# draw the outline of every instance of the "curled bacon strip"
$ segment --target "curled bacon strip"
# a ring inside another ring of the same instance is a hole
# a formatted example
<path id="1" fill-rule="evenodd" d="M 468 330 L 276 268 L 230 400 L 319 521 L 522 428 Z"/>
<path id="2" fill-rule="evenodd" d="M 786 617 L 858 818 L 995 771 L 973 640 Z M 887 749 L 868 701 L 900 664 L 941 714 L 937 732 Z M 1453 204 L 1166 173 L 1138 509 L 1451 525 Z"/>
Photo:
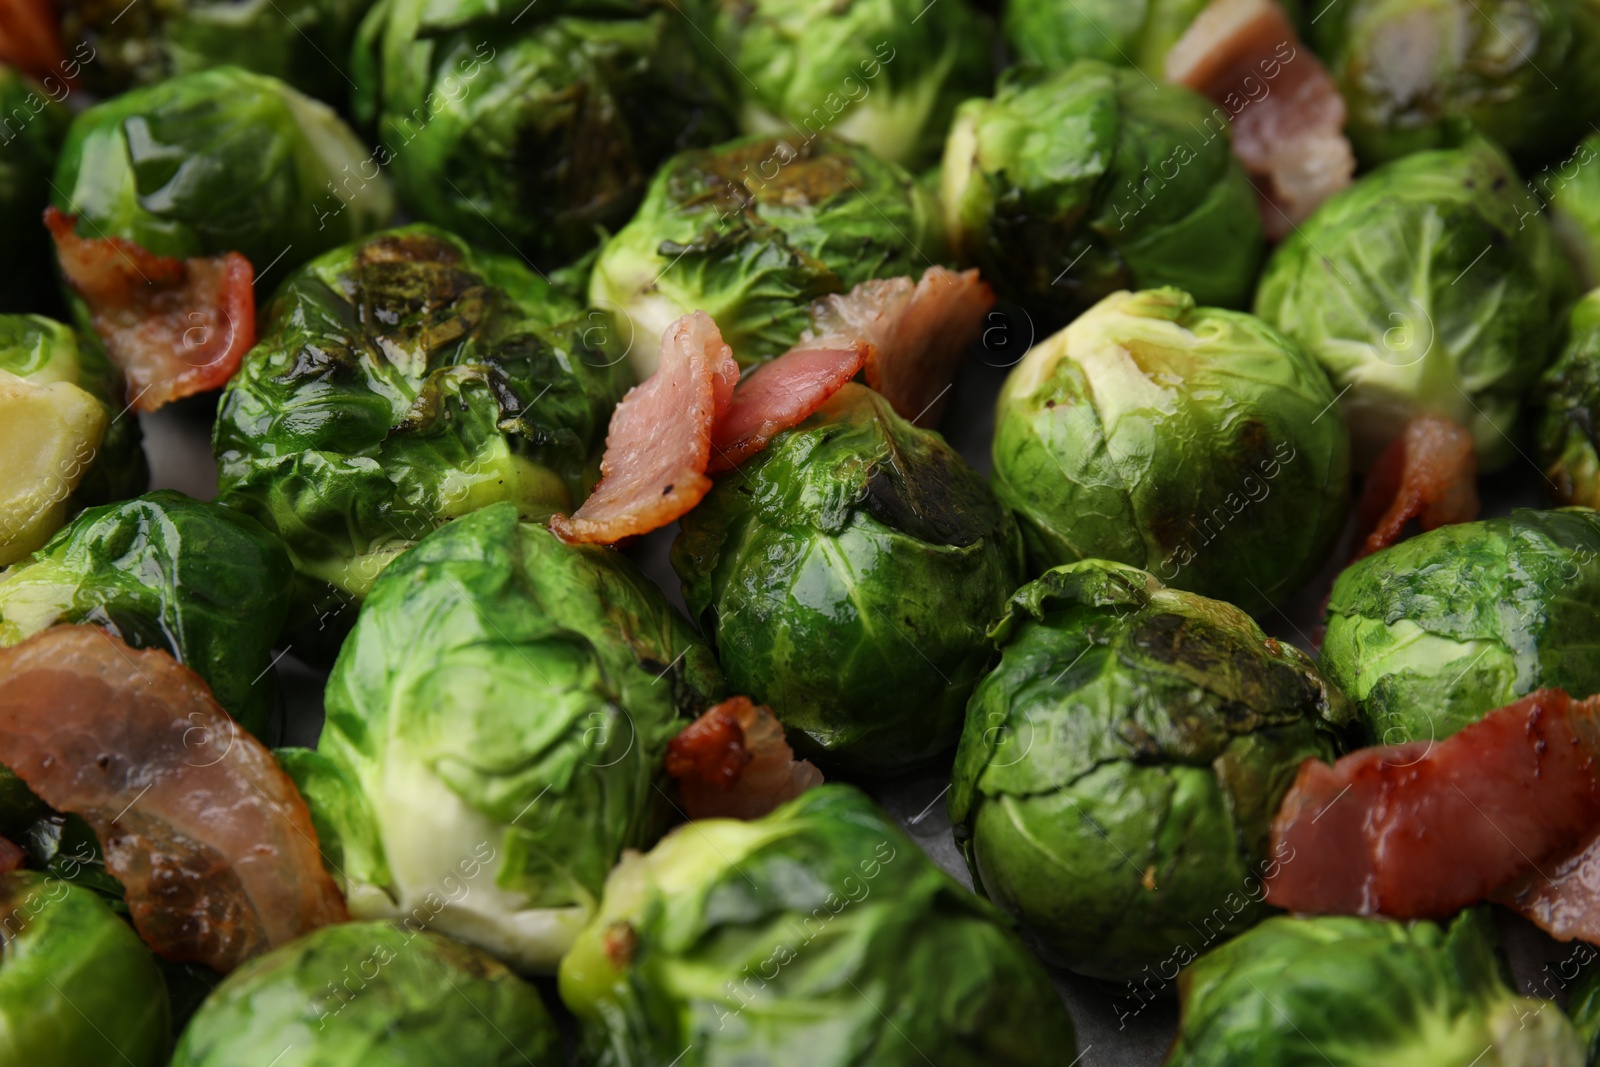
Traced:
<path id="1" fill-rule="evenodd" d="M 1384 451 L 1371 469 L 1357 509 L 1357 531 L 1367 531 L 1366 539 L 1353 558 L 1360 559 L 1399 541 L 1407 523 L 1416 518 L 1425 532 L 1447 524 L 1469 522 L 1478 516 L 1480 505 L 1476 484 L 1477 460 L 1471 432 L 1448 419 L 1430 414 L 1414 417 Z"/>
<path id="2" fill-rule="evenodd" d="M 295 787 L 267 750 L 220 709 L 201 678 L 162 651 L 133 649 L 91 625 L 51 628 L 0 652 L 0 759 L 51 807 L 83 816 L 103 844 L 107 869 L 122 881 L 135 928 L 153 949 L 170 960 L 199 962 L 222 972 L 310 930 L 348 919 L 342 895 L 324 870 L 309 812 Z"/>
<path id="3" fill-rule="evenodd" d="M 1231 117 L 1233 153 L 1257 182 L 1263 224 L 1269 237 L 1279 240 L 1326 200 L 1351 183 L 1355 165 L 1353 150 L 1343 131 L 1347 111 L 1337 87 L 1320 60 L 1301 42 L 1283 6 L 1273 0 L 1211 0 L 1172 48 L 1166 59 L 1166 79 L 1195 90 L 1226 108 Z"/>
<path id="4" fill-rule="evenodd" d="M 89 307 L 92 323 L 112 359 L 127 378 L 131 405 L 141 411 L 153 411 L 170 401 L 222 385 L 230 378 L 256 339 L 252 264 L 237 251 L 216 257 L 183 260 L 154 255 L 133 242 L 120 238 L 86 239 L 74 233 L 76 218 L 48 207 L 44 220 L 54 239 L 62 273 Z"/>
<path id="5" fill-rule="evenodd" d="M 26 854 L 22 849 L 5 837 L 0 837 L 0 874 L 3 874 L 23 869 L 27 859 Z"/>
<path id="6" fill-rule="evenodd" d="M 752 819 L 761 817 L 823 781 L 822 773 L 808 761 L 796 761 L 781 725 L 767 707 L 754 705 L 748 698 L 739 695 L 709 709 L 669 743 L 666 758 L 667 773 L 678 781 L 684 810 L 690 819 L 726 817 Z"/>
<path id="7" fill-rule="evenodd" d="M 1539 869 L 1592 835 L 1600 821 L 1600 776 L 1592 746 L 1600 697 L 1574 702 L 1563 691 L 1546 689 L 1494 711 L 1446 739 L 1367 748 L 1344 757 L 1331 766 L 1312 759 L 1303 764 L 1272 825 L 1273 855 L 1290 857 L 1267 882 L 1267 899 L 1273 905 L 1297 912 L 1382 915 L 1403 919 L 1444 917 Z"/>
<path id="8" fill-rule="evenodd" d="M 865 341 L 841 342 L 829 337 L 804 342 L 752 372 L 736 388 L 731 405 L 715 426 L 709 471 L 716 474 L 730 469 L 764 449 L 774 436 L 803 422 L 858 373 L 867 360 L 871 348 Z"/>
<path id="9" fill-rule="evenodd" d="M 58 20 L 49 0 L 0 0 L 0 61 L 17 68 L 37 79 L 42 79 L 59 71 L 66 59 L 59 31 Z"/>

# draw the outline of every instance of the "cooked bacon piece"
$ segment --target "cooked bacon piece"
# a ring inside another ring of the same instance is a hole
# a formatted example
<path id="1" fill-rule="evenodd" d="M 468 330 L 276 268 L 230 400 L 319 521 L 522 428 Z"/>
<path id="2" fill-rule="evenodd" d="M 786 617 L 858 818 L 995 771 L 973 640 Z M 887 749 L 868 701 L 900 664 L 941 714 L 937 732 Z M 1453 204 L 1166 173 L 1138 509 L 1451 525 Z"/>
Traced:
<path id="1" fill-rule="evenodd" d="M 1574 702 L 1562 691 L 1546 689 L 1496 710 L 1447 739 L 1367 748 L 1344 757 L 1331 766 L 1312 759 L 1303 764 L 1271 827 L 1275 855 L 1292 855 L 1268 881 L 1267 898 L 1273 905 L 1297 912 L 1382 915 L 1402 919 L 1443 917 L 1548 864 L 1584 840 L 1600 821 L 1600 770 L 1586 738 L 1592 737 L 1600 697 Z"/>
<path id="2" fill-rule="evenodd" d="M 739 695 L 711 708 L 670 741 L 666 757 L 666 772 L 678 781 L 684 810 L 690 819 L 727 817 L 745 819 L 759 818 L 823 781 L 820 771 L 808 761 L 796 761 L 781 725 L 766 706 L 755 706 L 748 698 Z"/>
<path id="3" fill-rule="evenodd" d="M 1408 422 L 1403 432 L 1390 443 L 1371 469 L 1357 509 L 1357 530 L 1368 534 L 1353 559 L 1360 559 L 1399 541 L 1407 523 L 1416 518 L 1425 532 L 1447 524 L 1467 522 L 1477 518 L 1480 505 L 1476 484 L 1477 461 L 1471 433 L 1452 421 L 1436 415 L 1419 415 Z"/>
<path id="4" fill-rule="evenodd" d="M 81 814 L 103 844 L 107 869 L 121 880 L 135 927 L 154 951 L 171 960 L 200 962 L 222 972 L 312 929 L 348 919 L 342 897 L 323 867 L 309 813 L 296 788 L 265 747 L 243 730 L 218 706 L 201 678 L 160 650 L 134 650 L 93 626 L 50 628 L 11 648 L 0 649 L 0 760 L 55 810 Z"/>
<path id="5" fill-rule="evenodd" d="M 1585 845 L 1554 864 L 1544 864 L 1527 878 L 1496 893 L 1493 899 L 1523 915 L 1553 937 L 1564 941 L 1576 938 L 1600 944 L 1600 834 L 1594 834 Z"/>
<path id="6" fill-rule="evenodd" d="M 60 76 L 65 59 L 57 18 L 49 0 L 0 0 L 0 60 L 38 79 L 42 79 L 53 74 Z"/>
<path id="7" fill-rule="evenodd" d="M 1319 59 L 1301 43 L 1283 7 L 1274 0 L 1211 0 L 1168 53 L 1165 66 L 1166 79 L 1196 90 L 1221 105 L 1231 117 L 1233 152 L 1256 182 L 1263 223 L 1269 237 L 1279 240 L 1335 193 L 1351 184 L 1356 160 L 1343 131 L 1347 111 L 1336 85 Z"/>
<path id="8" fill-rule="evenodd" d="M 872 347 L 864 341 L 838 343 L 829 337 L 804 342 L 751 373 L 739 386 L 727 411 L 715 424 L 709 470 L 714 474 L 729 470 L 766 447 L 774 436 L 803 422 L 861 370 Z"/>
<path id="9" fill-rule="evenodd" d="M 127 378 L 130 402 L 139 411 L 153 411 L 170 401 L 222 385 L 229 379 L 256 339 L 252 264 L 240 253 L 184 260 L 154 255 L 133 242 L 120 238 L 86 239 L 74 234 L 75 217 L 47 208 L 44 220 L 54 239 L 62 272 L 90 309 L 92 322 L 112 359 Z"/>
<path id="10" fill-rule="evenodd" d="M 26 861 L 26 854 L 22 849 L 5 837 L 0 837 L 0 874 L 23 869 Z"/>
<path id="11" fill-rule="evenodd" d="M 556 515 L 549 527 L 568 543 L 614 543 L 667 525 L 694 508 L 713 484 L 705 473 L 710 458 L 711 436 L 717 418 L 731 403 L 739 369 L 712 318 L 701 310 L 673 322 L 662 337 L 658 369 L 648 380 L 630 390 L 612 414 L 601 468 L 602 477 L 590 496 L 571 517 Z"/>

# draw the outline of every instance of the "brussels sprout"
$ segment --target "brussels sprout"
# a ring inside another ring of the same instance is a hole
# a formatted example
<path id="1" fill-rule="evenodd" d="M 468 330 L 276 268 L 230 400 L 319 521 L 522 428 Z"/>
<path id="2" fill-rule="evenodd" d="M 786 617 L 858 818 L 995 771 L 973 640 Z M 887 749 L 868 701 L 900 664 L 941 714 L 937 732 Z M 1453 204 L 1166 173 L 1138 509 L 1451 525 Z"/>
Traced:
<path id="1" fill-rule="evenodd" d="M 1449 736 L 1488 712 L 1542 687 L 1555 687 L 1581 697 L 1600 691 L 1600 658 L 1593 656 L 1593 635 L 1600 630 L 1600 515 L 1582 508 L 1548 512 L 1517 508 L 1509 517 L 1445 526 L 1390 547 L 1347 568 L 1336 580 L 1327 607 L 1327 631 L 1320 653 L 1320 668 L 1359 705 L 1370 743 L 1391 744 Z"/>
<path id="2" fill-rule="evenodd" d="M 327 650 L 350 624 L 348 605 L 360 599 L 385 563 L 441 522 L 500 499 L 513 501 L 524 518 L 541 520 L 580 503 L 598 474 L 598 455 L 612 408 L 628 386 L 626 367 L 588 344 L 597 323 L 514 259 L 478 252 L 442 230 L 416 224 L 330 252 L 291 276 L 267 310 L 262 336 L 226 389 L 213 434 L 223 501 L 247 511 L 283 536 L 300 576 L 294 625 L 302 651 Z"/>
<path id="3" fill-rule="evenodd" d="M 363 922 L 325 926 L 251 962 L 231 974 L 204 1004 L 181 1038 L 170 1067 L 231 1067 L 270 1060 L 273 1067 L 451 1067 L 469 1062 L 476 1067 L 543 1067 L 560 1062 L 560 1038 L 538 992 L 484 952 L 422 929 L 381 922 Z"/>
<path id="4" fill-rule="evenodd" d="M 1491 138 L 1519 159 L 1537 160 L 1573 143 L 1600 111 L 1600 8 L 1590 0 L 1346 0 L 1321 6 L 1311 28 L 1317 51 L 1326 59 L 1347 105 L 1346 132 L 1363 162 L 1372 165 L 1422 150 L 1451 146 L 1473 129 Z"/>
<path id="5" fill-rule="evenodd" d="M 49 180 L 72 113 L 59 101 L 65 99 L 64 84 L 53 80 L 54 93 L 4 63 L 0 63 L 0 313 L 47 310 L 50 298 L 50 239 L 39 219 L 50 198 Z"/>
<path id="6" fill-rule="evenodd" d="M 1199 959 L 1178 979 L 1182 1004 L 1178 1037 L 1164 1064 L 1168 1067 L 1358 1067 L 1381 1063 L 1433 1067 L 1581 1067 L 1584 1058 L 1571 1025 L 1553 1004 L 1515 994 L 1496 954 L 1493 927 L 1486 910 L 1464 912 L 1444 928 L 1427 921 L 1404 923 L 1359 917 L 1273 918 Z"/>
<path id="7" fill-rule="evenodd" d="M 106 628 L 131 646 L 163 648 L 204 678 L 220 704 L 246 729 L 263 738 L 274 734 L 278 700 L 270 669 L 271 653 L 288 611 L 292 567 L 280 540 L 242 512 L 166 490 L 85 511 L 30 558 L 0 575 L 0 646 L 14 644 L 54 624 L 94 623 Z"/>
<path id="8" fill-rule="evenodd" d="M 1044 969 L 1004 927 L 999 915 L 936 868 L 888 818 L 852 787 L 830 785 L 811 790 L 758 821 L 701 820 L 677 829 L 646 855 L 628 854 L 607 881 L 603 905 L 560 966 L 560 995 L 579 1020 L 584 1050 L 597 1067 L 647 1063 L 695 1067 L 739 1063 L 816 1067 L 869 1063 L 877 1067 L 922 1067 L 935 1055 L 942 1067 L 1065 1064 L 1073 1058 L 1074 1029 Z"/>
<path id="9" fill-rule="evenodd" d="M 1580 943 L 1579 950 L 1589 952 L 1588 960 L 1590 965 L 1585 967 L 1570 991 L 1567 1003 L 1567 1012 L 1583 1045 L 1585 1056 L 1582 1062 L 1592 1067 L 1600 1063 L 1600 967 L 1592 965 L 1594 955 L 1591 947 Z"/>
<path id="10" fill-rule="evenodd" d="M 1025 925 L 1047 960 L 1108 981 L 1130 979 L 1145 969 L 1176 969 L 1208 944 L 1236 933 L 1264 916 L 1264 883 L 1281 857 L 1269 857 L 1270 821 L 1304 759 L 1332 759 L 1334 734 L 1355 717 L 1350 704 L 1297 649 L 1267 638 L 1250 618 L 1231 605 L 1165 587 L 1144 571 L 1107 561 L 1089 560 L 1053 569 L 1015 593 L 1004 619 L 991 631 L 1002 653 L 998 666 L 974 690 L 954 768 L 949 812 L 978 887 Z"/>
<path id="11" fill-rule="evenodd" d="M 1579 143 L 1567 159 L 1539 173 L 1531 182 L 1539 198 L 1547 204 L 1556 237 L 1571 262 L 1582 285 L 1590 288 L 1600 286 L 1600 133 L 1595 133 Z"/>
<path id="12" fill-rule="evenodd" d="M 1209 0 L 1077 0 L 1064 4 L 1056 0 L 1008 0 L 1002 25 L 1007 41 L 1020 60 L 1058 69 L 1083 58 L 1136 67 L 1159 81 L 1163 76 L 1166 54 Z"/>
<path id="13" fill-rule="evenodd" d="M 227 64 L 276 77 L 309 95 L 338 105 L 348 97 L 352 87 L 341 65 L 349 54 L 357 26 L 372 0 L 244 0 L 230 3 L 213 0 L 165 0 L 128 7 L 125 0 L 62 0 L 63 37 L 88 50 L 92 59 L 83 64 L 85 82 L 95 91 L 106 95 Z"/>
<path id="14" fill-rule="evenodd" d="M 746 77 L 736 84 L 747 88 L 740 119 L 747 133 L 815 135 L 825 132 L 868 147 L 883 158 L 913 167 L 936 157 L 956 106 L 967 98 L 988 94 L 993 83 L 990 24 L 966 3 L 927 5 L 924 0 L 860 0 L 843 6 L 827 0 L 721 0 L 716 34 L 729 61 Z"/>
<path id="15" fill-rule="evenodd" d="M 1539 396 L 1542 408 L 1537 436 L 1539 457 L 1557 504 L 1600 508 L 1600 289 L 1595 289 L 1574 307 L 1569 323 L 1569 337 L 1562 355 L 1549 369 L 1540 383 Z"/>
<path id="16" fill-rule="evenodd" d="M 122 382 L 93 337 L 81 346 L 71 329 L 46 318 L 28 315 L 0 315 L 0 472 L 0 567 L 16 562 L 43 545 L 69 515 L 85 505 L 136 493 L 144 487 L 147 475 L 137 420 L 127 416 L 121 400 Z"/>
<path id="17" fill-rule="evenodd" d="M 433 532 L 388 568 L 374 585 L 327 684 L 327 720 L 315 757 L 286 760 L 323 832 L 334 841 L 351 913 L 359 918 L 403 918 L 480 945 L 525 970 L 551 969 L 595 908 L 605 877 L 624 847 L 643 847 L 659 832 L 664 750 L 684 720 L 713 703 L 721 684 L 712 654 L 651 583 L 614 551 L 565 545 L 542 527 L 518 524 L 515 506 L 501 502 Z"/>
<path id="18" fill-rule="evenodd" d="M 131 240 L 156 255 L 184 258 L 240 252 L 263 274 L 269 267 L 288 268 L 381 226 L 392 212 L 391 196 L 382 175 L 358 173 L 369 162 L 367 150 L 332 110 L 270 77 L 227 66 L 189 74 L 121 95 L 84 111 L 72 123 L 54 178 L 55 207 L 79 218 L 77 234 L 90 238 L 118 237 Z"/>
<path id="19" fill-rule="evenodd" d="M 848 384 L 804 424 L 775 438 L 768 448 L 717 483 L 696 509 L 685 516 L 671 555 L 687 605 L 716 645 L 732 689 L 774 709 L 797 751 L 835 766 L 883 771 L 905 768 L 939 755 L 957 739 L 963 708 L 990 651 L 985 631 L 1017 584 L 1021 552 L 1014 523 L 974 470 L 936 433 L 911 426 L 872 390 Z"/>
<path id="20" fill-rule="evenodd" d="M 1054 326 L 1117 289 L 1174 285 L 1191 292 L 1200 303 L 1240 306 L 1248 302 L 1265 247 L 1255 193 L 1230 148 L 1226 113 L 1186 88 L 1154 83 L 1141 73 L 1087 60 L 1055 73 L 1026 68 L 1005 78 L 993 100 L 970 100 L 960 108 L 947 141 L 941 177 L 946 226 L 958 254 L 979 266 L 997 290 Z"/>
<path id="21" fill-rule="evenodd" d="M 635 217 L 603 247 L 590 279 L 589 301 L 621 315 L 632 329 L 629 353 L 641 378 L 654 371 L 658 339 L 675 319 L 696 309 L 710 313 L 741 365 L 760 362 L 787 351 L 811 324 L 810 303 L 823 295 L 845 292 L 867 279 L 918 274 L 942 253 L 935 200 L 908 172 L 862 148 L 824 136 L 804 140 L 749 136 L 714 149 L 683 152 L 661 167 Z"/>
<path id="22" fill-rule="evenodd" d="M 1572 283 L 1536 202 L 1502 154 L 1485 140 L 1478 139 L 1459 149 L 1421 152 L 1378 169 L 1331 199 L 1281 245 L 1267 264 L 1256 299 L 1256 313 L 1307 347 L 1333 379 L 1352 434 L 1358 468 L 1365 469 L 1413 415 L 1426 412 L 1447 417 L 1472 431 L 1482 470 L 1496 470 L 1516 454 L 1511 439 L 1522 396 L 1548 360 L 1554 318 Z"/>
<path id="23" fill-rule="evenodd" d="M 641 0 L 558 0 L 553 4 L 503 6 L 491 0 L 433 3 L 428 0 L 379 0 L 363 23 L 355 53 L 355 114 L 378 130 L 377 162 L 390 165 L 404 205 L 418 217 L 450 227 L 479 245 L 523 253 L 544 265 L 566 261 L 596 244 L 598 227 L 620 226 L 640 199 L 650 175 L 665 158 L 686 147 L 713 143 L 735 132 L 725 64 L 691 19 L 710 25 L 696 2 L 687 14 L 676 4 Z"/>
<path id="24" fill-rule="evenodd" d="M 169 1007 L 163 977 L 153 956 L 133 931 L 95 893 L 52 876 L 21 871 L 0 875 L 0 943 L 5 963 L 0 969 L 0 1062 L 31 1067 L 68 1067 L 120 1063 L 136 1067 L 158 1067 L 164 1063 L 169 1043 Z"/>
<path id="25" fill-rule="evenodd" d="M 1349 490 L 1349 442 L 1326 377 L 1298 345 L 1249 314 L 1198 307 L 1189 295 L 1171 288 L 1113 295 L 1025 355 L 1001 389 L 992 449 L 995 492 L 1018 516 L 1032 563 L 1039 569 L 1083 558 L 1111 559 L 1147 569 L 1169 584 L 1258 610 L 1294 591 L 1319 568 L 1342 528 Z"/>

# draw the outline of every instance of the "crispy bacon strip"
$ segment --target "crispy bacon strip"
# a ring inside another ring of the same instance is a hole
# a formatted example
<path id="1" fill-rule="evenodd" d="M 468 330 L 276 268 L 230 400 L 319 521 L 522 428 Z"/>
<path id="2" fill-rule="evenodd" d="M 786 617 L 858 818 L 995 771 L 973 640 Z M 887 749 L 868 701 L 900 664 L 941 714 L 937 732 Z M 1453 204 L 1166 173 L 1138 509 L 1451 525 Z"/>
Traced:
<path id="1" fill-rule="evenodd" d="M 5 837 L 0 837 L 0 874 L 3 874 L 23 869 L 27 859 L 26 854 L 22 849 Z"/>
<path id="2" fill-rule="evenodd" d="M 730 407 L 715 425 L 709 470 L 714 474 L 729 470 L 765 448 L 775 435 L 800 424 L 859 372 L 868 359 L 871 347 L 866 341 L 840 342 L 830 337 L 806 341 L 749 374 L 734 393 Z"/>
<path id="3" fill-rule="evenodd" d="M 1492 899 L 1520 913 L 1553 937 L 1564 941 L 1576 938 L 1600 944 L 1600 833 L 1595 833 L 1585 845 L 1554 864 L 1544 864 L 1526 878 L 1497 892 Z"/>
<path id="4" fill-rule="evenodd" d="M 1402 919 L 1443 917 L 1550 863 L 1592 834 L 1600 820 L 1600 780 L 1592 746 L 1600 697 L 1574 702 L 1563 691 L 1546 689 L 1499 709 L 1446 739 L 1369 748 L 1347 755 L 1331 766 L 1312 759 L 1303 764 L 1274 821 L 1272 831 L 1274 855 L 1291 856 L 1267 882 L 1267 899 L 1273 905 L 1297 912 L 1383 915 Z"/>
<path id="5" fill-rule="evenodd" d="M 779 722 L 765 706 L 756 706 L 746 697 L 738 696 L 710 708 L 669 743 L 666 759 L 667 773 L 678 781 L 684 810 L 690 819 L 726 817 L 745 819 L 759 818 L 823 781 L 822 773 L 808 761 L 796 761 Z"/>
<path id="6" fill-rule="evenodd" d="M 92 322 L 112 359 L 125 375 L 133 408 L 150 412 L 170 401 L 222 385 L 229 379 L 256 339 L 252 264 L 236 251 L 217 257 L 182 260 L 154 255 L 133 242 L 121 238 L 85 239 L 74 233 L 76 218 L 48 207 L 44 220 L 54 239 L 62 272 L 90 309 Z"/>
<path id="7" fill-rule="evenodd" d="M 348 919 L 342 895 L 324 870 L 309 812 L 295 787 L 264 746 L 236 725 L 214 700 L 202 679 L 163 651 L 133 649 L 91 625 L 50 628 L 11 648 L 0 649 L 0 759 L 51 807 L 83 816 L 103 844 L 107 869 L 121 880 L 136 929 L 152 949 L 170 960 L 199 962 L 222 972 L 310 930 Z"/>
<path id="8" fill-rule="evenodd" d="M 1382 453 L 1369 474 L 1357 511 L 1358 532 L 1366 531 L 1366 539 L 1352 558 L 1360 559 L 1399 541 L 1407 523 L 1416 518 L 1425 532 L 1447 524 L 1469 522 L 1478 516 L 1480 505 L 1476 484 L 1477 461 L 1471 432 L 1448 419 L 1431 414 L 1414 417 Z"/>
<path id="9" fill-rule="evenodd" d="M 57 16 L 48 0 L 0 0 L 0 61 L 17 68 L 37 79 L 60 73 L 66 55 L 61 41 Z"/>
<path id="10" fill-rule="evenodd" d="M 1257 183 L 1264 226 L 1270 238 L 1280 239 L 1313 212 L 1322 202 L 1351 183 L 1356 160 L 1344 133 L 1345 106 L 1335 84 L 1320 60 L 1302 43 L 1282 6 L 1274 0 L 1211 0 L 1172 48 L 1166 59 L 1166 79 L 1198 91 L 1226 109 L 1231 118 L 1233 152 Z"/>
<path id="11" fill-rule="evenodd" d="M 630 390 L 612 414 L 601 468 L 602 478 L 590 496 L 571 517 L 556 515 L 549 527 L 566 542 L 611 544 L 670 524 L 698 504 L 712 484 L 706 474 L 714 424 L 731 404 L 740 371 L 711 316 L 699 310 L 676 321 L 662 336 L 658 369 L 648 380 Z"/>

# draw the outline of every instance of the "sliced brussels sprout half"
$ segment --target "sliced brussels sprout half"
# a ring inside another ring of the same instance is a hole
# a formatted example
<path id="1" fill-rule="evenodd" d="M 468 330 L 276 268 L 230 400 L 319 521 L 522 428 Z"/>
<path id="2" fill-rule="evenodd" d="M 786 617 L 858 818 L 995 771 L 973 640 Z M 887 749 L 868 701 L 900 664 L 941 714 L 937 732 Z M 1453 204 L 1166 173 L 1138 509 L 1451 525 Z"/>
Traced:
<path id="1" fill-rule="evenodd" d="M 1594 290 L 1574 306 L 1568 325 L 1568 338 L 1563 352 L 1542 378 L 1537 395 L 1541 405 L 1537 431 L 1538 456 L 1548 483 L 1549 494 L 1557 504 L 1600 508 L 1600 289 Z"/>
<path id="2" fill-rule="evenodd" d="M 1011 0 L 1005 5 L 1002 25 L 1006 39 L 1018 59 L 1054 69 L 1065 67 L 1080 59 L 1095 59 L 1106 63 L 1137 67 L 1155 80 L 1163 79 L 1166 54 L 1209 0 L 1074 0 L 1068 4 L 1052 0 Z"/>
<path id="3" fill-rule="evenodd" d="M 41 84 L 0 61 L 0 242 L 0 313 L 52 311 L 51 242 L 40 218 L 50 199 L 50 179 L 72 115 L 64 102 L 71 91 L 67 83 L 52 75 L 49 85 Z"/>

